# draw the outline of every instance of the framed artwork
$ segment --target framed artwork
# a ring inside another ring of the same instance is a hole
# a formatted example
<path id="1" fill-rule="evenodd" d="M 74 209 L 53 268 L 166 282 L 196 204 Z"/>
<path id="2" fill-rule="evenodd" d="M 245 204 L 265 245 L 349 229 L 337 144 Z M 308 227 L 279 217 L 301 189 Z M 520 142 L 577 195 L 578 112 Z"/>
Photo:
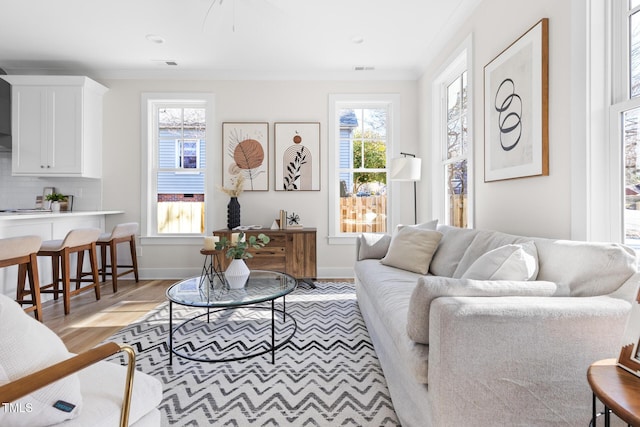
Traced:
<path id="1" fill-rule="evenodd" d="M 275 144 L 275 189 L 279 191 L 320 191 L 320 122 L 283 122 L 274 124 Z"/>
<path id="2" fill-rule="evenodd" d="M 623 344 L 617 361 L 617 365 L 635 375 L 640 377 L 640 289 L 638 292 L 632 306 L 631 311 L 623 336 L 622 342 Z"/>
<path id="3" fill-rule="evenodd" d="M 544 18 L 484 67 L 485 182 L 549 174 L 548 147 L 548 18 Z"/>
<path id="4" fill-rule="evenodd" d="M 243 191 L 268 191 L 269 187 L 268 159 L 269 147 L 268 122 L 248 122 L 244 123 L 224 122 L 222 128 L 223 161 L 222 165 L 223 175 L 223 187 L 234 187 L 236 182 L 241 176 L 244 180 Z"/>

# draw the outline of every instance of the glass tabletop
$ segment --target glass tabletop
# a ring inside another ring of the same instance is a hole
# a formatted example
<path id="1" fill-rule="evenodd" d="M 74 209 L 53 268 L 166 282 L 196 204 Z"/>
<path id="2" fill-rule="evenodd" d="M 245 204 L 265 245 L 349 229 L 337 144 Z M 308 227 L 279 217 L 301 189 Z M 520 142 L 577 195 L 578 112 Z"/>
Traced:
<path id="1" fill-rule="evenodd" d="M 217 275 L 207 276 L 198 276 L 183 280 L 173 285 L 166 291 L 166 295 L 169 300 L 182 305 L 200 307 L 229 307 L 252 304 L 268 301 L 281 297 L 293 291 L 297 285 L 297 279 L 283 273 L 270 271 L 252 270 L 246 285 L 241 289 L 229 289 L 220 279 Z"/>

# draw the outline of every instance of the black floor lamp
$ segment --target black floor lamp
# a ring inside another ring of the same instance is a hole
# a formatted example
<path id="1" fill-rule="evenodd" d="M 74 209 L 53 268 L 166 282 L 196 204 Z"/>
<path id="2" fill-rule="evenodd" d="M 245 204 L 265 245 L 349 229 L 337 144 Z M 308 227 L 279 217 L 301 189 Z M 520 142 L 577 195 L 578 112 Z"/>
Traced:
<path id="1" fill-rule="evenodd" d="M 421 180 L 421 159 L 417 158 L 415 154 L 401 152 L 402 157 L 395 158 L 391 160 L 390 177 L 390 181 L 412 181 L 414 186 L 414 223 L 417 224 L 417 187 L 416 182 Z"/>

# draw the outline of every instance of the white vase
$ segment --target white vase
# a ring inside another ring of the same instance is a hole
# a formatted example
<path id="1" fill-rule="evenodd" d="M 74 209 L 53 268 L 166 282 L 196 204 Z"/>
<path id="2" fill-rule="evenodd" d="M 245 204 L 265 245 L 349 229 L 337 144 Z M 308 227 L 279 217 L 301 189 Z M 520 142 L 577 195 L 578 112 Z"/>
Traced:
<path id="1" fill-rule="evenodd" d="M 51 208 L 52 212 L 60 212 L 60 203 L 57 201 L 53 201 L 51 204 Z"/>
<path id="2" fill-rule="evenodd" d="M 250 274 L 250 270 L 243 259 L 233 259 L 225 271 L 225 277 L 229 285 L 230 289 L 240 289 L 244 287 Z"/>

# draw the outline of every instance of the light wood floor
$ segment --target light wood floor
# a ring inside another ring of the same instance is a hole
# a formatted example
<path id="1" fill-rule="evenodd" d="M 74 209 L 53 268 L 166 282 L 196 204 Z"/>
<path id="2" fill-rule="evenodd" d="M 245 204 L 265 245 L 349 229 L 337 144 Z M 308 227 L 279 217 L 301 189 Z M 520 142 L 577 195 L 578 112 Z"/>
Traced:
<path id="1" fill-rule="evenodd" d="M 61 297 L 58 301 L 48 301 L 43 304 L 43 312 L 44 324 L 60 336 L 71 352 L 78 353 L 92 348 L 116 332 L 139 318 L 162 302 L 166 301 L 165 290 L 177 280 L 153 280 L 141 281 L 137 283 L 133 280 L 119 279 L 118 284 L 118 292 L 114 294 L 110 280 L 101 286 L 101 299 L 96 301 L 94 291 L 88 291 L 71 298 L 70 314 L 65 316 Z"/>

